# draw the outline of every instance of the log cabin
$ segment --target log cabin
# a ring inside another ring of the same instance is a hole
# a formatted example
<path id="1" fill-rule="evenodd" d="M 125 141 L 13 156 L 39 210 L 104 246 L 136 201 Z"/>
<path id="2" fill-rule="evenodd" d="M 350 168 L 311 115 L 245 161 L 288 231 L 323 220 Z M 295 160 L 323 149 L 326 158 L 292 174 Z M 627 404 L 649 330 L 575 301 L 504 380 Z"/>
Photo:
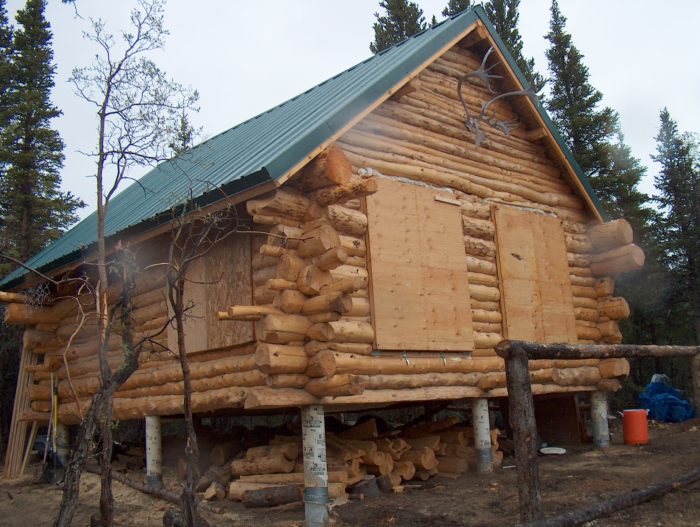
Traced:
<path id="1" fill-rule="evenodd" d="M 186 322 L 186 342 L 192 368 L 194 412 L 242 412 L 299 407 L 328 411 L 426 401 L 472 400 L 475 416 L 489 410 L 486 401 L 506 395 L 504 365 L 493 349 L 504 338 L 549 343 L 619 343 L 622 338 L 617 322 L 630 314 L 626 300 L 614 295 L 615 276 L 642 267 L 644 258 L 625 219 L 610 221 L 586 178 L 540 103 L 526 92 L 528 84 L 482 10 L 476 6 L 366 60 L 274 108 L 212 138 L 156 168 L 115 197 L 105 226 L 110 245 L 129 243 L 143 267 L 165 260 L 172 223 L 171 210 L 192 194 L 200 212 L 235 207 L 234 231 L 193 264 L 185 293 L 194 308 Z M 57 299 L 39 307 L 29 305 L 22 292 L 40 283 L 36 276 L 19 269 L 2 281 L 6 323 L 25 326 L 12 435 L 24 441 L 28 423 L 49 419 L 52 390 L 57 390 L 57 419 L 63 425 L 75 425 L 99 384 L 95 321 L 77 327 L 75 301 Z M 182 373 L 175 355 L 176 331 L 169 325 L 141 356 L 139 369 L 114 395 L 114 418 L 121 421 L 182 414 Z M 629 369 L 625 359 L 530 362 L 534 395 L 616 391 Z M 78 274 L 94 256 L 96 228 L 93 214 L 26 263 L 55 278 Z M 169 316 L 163 268 L 151 267 L 137 278 L 133 316 L 138 334 L 145 335 L 163 326 Z M 108 345 L 111 365 L 119 364 L 120 343 L 116 339 Z"/>

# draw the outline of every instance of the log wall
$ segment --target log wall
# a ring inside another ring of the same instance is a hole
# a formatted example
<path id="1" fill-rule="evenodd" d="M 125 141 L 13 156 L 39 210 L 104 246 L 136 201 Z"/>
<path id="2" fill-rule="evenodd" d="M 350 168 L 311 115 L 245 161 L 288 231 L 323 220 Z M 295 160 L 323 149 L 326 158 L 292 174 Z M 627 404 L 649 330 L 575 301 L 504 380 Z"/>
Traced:
<path id="1" fill-rule="evenodd" d="M 189 322 L 188 339 L 192 362 L 195 412 L 227 408 L 269 408 L 321 403 L 329 406 L 505 395 L 504 365 L 493 346 L 510 335 L 504 329 L 504 313 L 494 206 L 512 206 L 560 219 L 563 227 L 577 343 L 621 342 L 617 321 L 630 315 L 625 300 L 614 296 L 614 274 L 637 268 L 643 262 L 625 221 L 598 225 L 541 141 L 542 134 L 533 134 L 522 125 L 508 136 L 483 125 L 488 141 L 477 149 L 474 134 L 465 128 L 463 110 L 457 96 L 457 79 L 469 70 L 478 68 L 482 56 L 457 45 L 395 95 L 372 112 L 277 191 L 247 202 L 247 209 L 257 234 L 247 244 L 220 246 L 194 270 L 191 298 L 197 302 L 200 317 Z M 473 342 L 466 338 L 464 353 L 441 354 L 417 346 L 408 357 L 388 349 L 376 353 L 376 302 L 368 230 L 375 228 L 367 216 L 367 200 L 383 178 L 435 189 L 437 195 L 460 212 L 467 282 L 459 285 L 471 315 Z M 44 355 L 44 365 L 31 367 L 35 384 L 28 390 L 33 412 L 47 412 L 50 406 L 51 376 L 58 382 L 60 420 L 75 422 L 97 388 L 96 323 L 89 319 L 66 348 L 66 342 L 76 329 L 75 309 L 65 308 L 56 324 L 35 323 L 42 317 L 15 309 L 16 323 L 32 324 L 24 334 L 28 352 Z M 182 386 L 179 364 L 164 350 L 175 346 L 172 330 L 156 336 L 138 372 L 116 394 L 114 416 L 118 419 L 181 413 Z M 625 360 L 553 361 L 531 361 L 534 394 L 616 388 L 629 369 Z M 163 278 L 155 273 L 140 280 L 135 315 L 138 334 L 146 334 L 167 320 Z M 491 95 L 483 87 L 473 84 L 464 87 L 466 101 L 474 114 Z M 492 105 L 498 118 L 519 118 L 512 106 L 502 100 Z M 117 338 L 109 343 L 110 362 L 116 364 L 120 355 Z"/>

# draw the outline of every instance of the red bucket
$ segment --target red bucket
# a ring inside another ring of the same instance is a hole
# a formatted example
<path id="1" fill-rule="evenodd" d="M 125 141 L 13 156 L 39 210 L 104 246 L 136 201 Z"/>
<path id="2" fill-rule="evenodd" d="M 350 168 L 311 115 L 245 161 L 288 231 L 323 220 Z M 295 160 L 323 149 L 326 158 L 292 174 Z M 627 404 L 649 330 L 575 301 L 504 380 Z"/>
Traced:
<path id="1" fill-rule="evenodd" d="M 645 445 L 649 442 L 647 419 L 648 410 L 644 409 L 630 409 L 623 412 L 623 431 L 624 443 L 627 445 Z"/>

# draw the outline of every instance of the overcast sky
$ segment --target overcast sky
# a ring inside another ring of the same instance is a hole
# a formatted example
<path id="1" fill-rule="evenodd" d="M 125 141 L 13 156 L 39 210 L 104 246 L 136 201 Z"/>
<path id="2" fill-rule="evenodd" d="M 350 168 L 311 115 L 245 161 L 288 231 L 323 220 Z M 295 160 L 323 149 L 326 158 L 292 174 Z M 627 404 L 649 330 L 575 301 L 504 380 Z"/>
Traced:
<path id="1" fill-rule="evenodd" d="M 199 90 L 202 110 L 192 120 L 203 129 L 203 138 L 209 137 L 288 99 L 368 57 L 377 0 L 170 0 L 166 8 L 166 26 L 171 31 L 164 50 L 152 58 L 174 79 Z M 700 68 L 698 62 L 697 23 L 700 19 L 700 2 L 696 0 L 671 0 L 661 3 L 648 0 L 560 0 L 560 8 L 568 20 L 567 28 L 589 67 L 592 84 L 604 94 L 604 102 L 620 113 L 624 134 L 634 153 L 650 169 L 642 190 L 652 192 L 654 168 L 649 156 L 654 152 L 659 110 L 666 105 L 683 131 L 700 132 Z M 77 98 L 67 80 L 74 67 L 88 64 L 96 50 L 81 38 L 88 23 L 75 17 L 74 9 L 56 0 L 50 0 L 47 15 L 53 30 L 57 73 L 53 99 L 64 115 L 54 122 L 66 144 L 62 186 L 91 204 L 80 215 L 90 213 L 95 202 L 92 163 L 78 152 L 92 149 L 95 139 L 95 117 L 92 109 Z M 544 33 L 548 30 L 550 0 L 521 0 L 520 31 L 523 36 L 526 56 L 534 56 L 539 72 L 546 73 Z M 113 30 L 126 27 L 133 1 L 76 0 L 81 17 L 102 17 Z M 428 21 L 434 13 L 439 20 L 447 0 L 419 0 Z M 24 1 L 8 0 L 10 18 Z"/>

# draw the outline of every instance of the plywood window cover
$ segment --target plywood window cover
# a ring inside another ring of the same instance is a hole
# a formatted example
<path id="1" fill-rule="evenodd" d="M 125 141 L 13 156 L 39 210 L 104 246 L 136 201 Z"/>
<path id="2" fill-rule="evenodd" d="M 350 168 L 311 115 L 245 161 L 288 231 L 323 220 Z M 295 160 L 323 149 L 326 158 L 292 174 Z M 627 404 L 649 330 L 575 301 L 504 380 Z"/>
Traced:
<path id="1" fill-rule="evenodd" d="M 505 338 L 548 343 L 577 343 L 575 319 L 564 232 L 561 219 L 508 206 L 493 205 L 493 214 L 496 227 L 499 281 L 501 285 L 503 322 Z"/>
<path id="2" fill-rule="evenodd" d="M 436 196 L 451 198 L 451 194 L 437 192 L 433 189 L 379 178 L 379 192 L 367 198 L 370 261 L 374 324 L 376 336 L 376 348 L 382 350 L 439 351 L 473 351 L 473 330 L 469 300 L 468 273 L 465 256 L 460 209 L 447 201 L 435 200 Z"/>

